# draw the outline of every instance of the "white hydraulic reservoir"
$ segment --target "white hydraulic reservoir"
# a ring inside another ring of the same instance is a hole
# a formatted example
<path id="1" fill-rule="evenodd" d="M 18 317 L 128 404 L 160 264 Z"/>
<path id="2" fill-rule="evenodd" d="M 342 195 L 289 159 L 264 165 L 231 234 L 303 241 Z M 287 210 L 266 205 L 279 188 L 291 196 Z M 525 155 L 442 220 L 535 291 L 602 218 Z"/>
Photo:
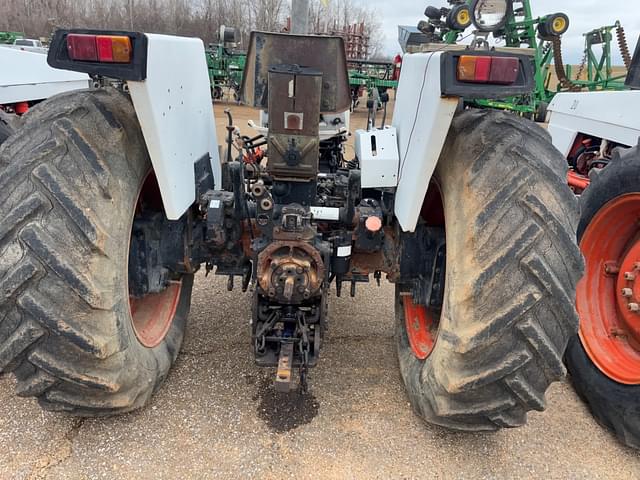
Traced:
<path id="1" fill-rule="evenodd" d="M 392 188 L 397 186 L 398 182 L 399 157 L 397 139 L 397 130 L 393 127 L 386 127 L 382 129 L 375 129 L 370 131 L 360 130 L 355 131 L 355 151 L 360 163 L 362 188 Z"/>

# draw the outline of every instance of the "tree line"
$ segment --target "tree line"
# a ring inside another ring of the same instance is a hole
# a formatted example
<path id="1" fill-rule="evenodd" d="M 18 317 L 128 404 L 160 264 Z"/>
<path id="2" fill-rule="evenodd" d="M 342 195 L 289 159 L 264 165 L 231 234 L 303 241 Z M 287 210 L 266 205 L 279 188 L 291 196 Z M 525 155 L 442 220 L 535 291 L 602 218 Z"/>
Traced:
<path id="1" fill-rule="evenodd" d="M 243 39 L 247 39 L 251 30 L 282 31 L 286 26 L 290 10 L 290 0 L 1 0 L 0 15 L 0 31 L 20 31 L 30 38 L 49 37 L 55 28 L 87 28 L 142 31 L 150 33 L 160 33 L 200 37 L 207 43 L 217 42 L 220 25 L 238 28 Z M 364 22 L 369 36 L 372 56 L 381 51 L 383 43 L 381 24 L 374 10 L 366 6 L 367 2 L 359 2 L 355 0 L 331 0 L 327 3 L 319 0 L 311 0 L 310 24 L 315 32 L 326 32 L 336 29 L 341 30 L 345 25 Z"/>

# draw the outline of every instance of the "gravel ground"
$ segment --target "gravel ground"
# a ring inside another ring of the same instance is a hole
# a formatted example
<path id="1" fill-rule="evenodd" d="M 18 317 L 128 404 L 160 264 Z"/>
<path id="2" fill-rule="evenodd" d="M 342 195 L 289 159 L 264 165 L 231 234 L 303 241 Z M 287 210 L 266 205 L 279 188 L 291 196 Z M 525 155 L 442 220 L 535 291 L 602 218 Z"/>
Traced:
<path id="1" fill-rule="evenodd" d="M 0 377 L 0 404 L 4 406 L 0 422 L 0 477 L 64 479 L 91 478 L 393 478 L 455 478 L 459 479 L 500 478 L 640 478 L 640 458 L 636 452 L 622 446 L 593 420 L 568 383 L 557 384 L 548 392 L 548 412 L 531 414 L 527 427 L 490 434 L 461 434 L 426 425 L 410 410 L 399 376 L 393 341 L 393 286 L 360 286 L 358 298 L 332 298 L 331 321 L 321 363 L 310 374 L 311 395 L 306 399 L 276 397 L 270 387 L 271 374 L 252 365 L 249 328 L 249 296 L 238 291 L 227 293 L 225 279 L 199 275 L 196 283 L 189 329 L 182 353 L 167 381 L 148 408 L 116 418 L 81 420 L 41 411 L 35 401 L 16 398 L 12 392 L 14 381 L 10 376 Z"/>
<path id="2" fill-rule="evenodd" d="M 636 452 L 621 445 L 593 420 L 568 383 L 555 384 L 548 393 L 548 412 L 531 414 L 527 427 L 490 434 L 459 434 L 424 424 L 410 409 L 400 380 L 393 339 L 393 287 L 360 286 L 357 299 L 332 297 L 328 337 L 319 366 L 310 373 L 310 396 L 277 397 L 270 387 L 272 373 L 253 366 L 248 322 L 250 315 L 249 296 L 238 291 L 227 293 L 225 278 L 197 276 L 189 327 L 182 353 L 166 383 L 147 408 L 121 417 L 83 420 L 41 411 L 35 401 L 14 397 L 12 376 L 0 376 L 0 479 L 35 478 L 62 479 L 103 478 L 249 478 L 410 479 L 427 478 L 484 479 L 540 478 L 557 479 L 640 478 L 640 458 Z M 243 127 L 250 111 L 234 108 Z"/>

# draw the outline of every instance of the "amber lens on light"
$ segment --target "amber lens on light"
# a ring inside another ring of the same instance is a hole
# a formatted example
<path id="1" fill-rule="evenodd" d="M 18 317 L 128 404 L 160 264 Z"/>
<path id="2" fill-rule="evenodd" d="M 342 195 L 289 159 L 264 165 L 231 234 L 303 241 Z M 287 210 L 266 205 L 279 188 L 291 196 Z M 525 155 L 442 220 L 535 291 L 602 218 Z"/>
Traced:
<path id="1" fill-rule="evenodd" d="M 469 82 L 475 82 L 476 65 L 476 61 L 477 57 L 473 56 L 460 56 L 458 63 L 457 75 L 458 81 Z"/>
<path id="2" fill-rule="evenodd" d="M 117 63 L 130 63 L 132 56 L 132 47 L 130 38 L 127 36 L 111 36 L 112 43 L 113 61 Z"/>
<path id="3" fill-rule="evenodd" d="M 130 38 L 126 36 L 94 35 L 80 34 L 69 34 L 67 37 L 67 48 L 69 57 L 73 60 L 87 61 L 105 63 L 130 63 L 132 58 L 132 46 Z"/>
<path id="4" fill-rule="evenodd" d="M 518 58 L 514 57 L 503 57 L 475 56 L 463 55 L 458 59 L 457 77 L 458 81 L 470 83 L 479 83 L 503 85 L 508 85 L 516 83 L 520 69 L 520 64 Z"/>
<path id="5" fill-rule="evenodd" d="M 492 57 L 482 56 L 461 56 L 458 65 L 458 81 L 477 83 L 486 83 L 490 80 L 492 65 Z"/>

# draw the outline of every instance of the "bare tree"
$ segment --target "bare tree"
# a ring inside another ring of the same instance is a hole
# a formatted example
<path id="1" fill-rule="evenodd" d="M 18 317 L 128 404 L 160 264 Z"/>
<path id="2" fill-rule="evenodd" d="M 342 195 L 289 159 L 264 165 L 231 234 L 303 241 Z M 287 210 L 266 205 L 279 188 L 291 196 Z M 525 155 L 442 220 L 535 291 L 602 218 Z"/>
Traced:
<path id="1" fill-rule="evenodd" d="M 30 37 L 48 37 L 55 28 L 88 28 L 128 30 L 132 28 L 137 31 L 174 34 L 200 37 L 206 42 L 215 42 L 221 25 L 237 27 L 245 40 L 251 30 L 281 31 L 287 23 L 287 18 L 290 14 L 290 0 L 0 0 L 2 4 L 0 16 L 0 31 L 20 31 Z M 310 27 L 314 32 L 325 32 L 342 29 L 345 25 L 364 22 L 372 41 L 374 55 L 381 44 L 381 25 L 374 11 L 366 6 L 360 6 L 355 0 L 331 0 L 326 8 L 319 0 L 311 0 Z"/>

